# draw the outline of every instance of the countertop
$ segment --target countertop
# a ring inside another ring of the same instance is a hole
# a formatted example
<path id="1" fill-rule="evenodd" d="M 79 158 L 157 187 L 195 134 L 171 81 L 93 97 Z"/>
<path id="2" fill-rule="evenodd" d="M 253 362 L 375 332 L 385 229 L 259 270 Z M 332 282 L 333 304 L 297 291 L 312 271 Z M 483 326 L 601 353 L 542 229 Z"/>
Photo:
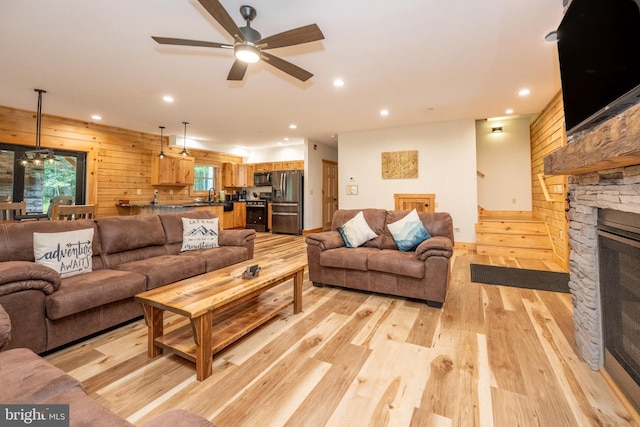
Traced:
<path id="1" fill-rule="evenodd" d="M 127 208 L 152 209 L 166 209 L 168 210 L 173 209 L 194 208 L 199 207 L 218 206 L 223 207 L 224 211 L 233 211 L 233 204 L 238 202 L 186 202 L 182 204 L 163 204 L 141 203 L 129 203 L 125 204 L 121 203 L 117 203 L 116 206 Z"/>
<path id="2" fill-rule="evenodd" d="M 214 206 L 223 206 L 228 202 L 210 202 L 212 203 L 204 202 L 192 202 L 194 203 L 172 204 L 154 204 L 150 203 L 146 204 L 141 203 L 117 204 L 117 206 L 126 207 L 145 207 L 168 208 L 178 208 L 191 207 Z"/>

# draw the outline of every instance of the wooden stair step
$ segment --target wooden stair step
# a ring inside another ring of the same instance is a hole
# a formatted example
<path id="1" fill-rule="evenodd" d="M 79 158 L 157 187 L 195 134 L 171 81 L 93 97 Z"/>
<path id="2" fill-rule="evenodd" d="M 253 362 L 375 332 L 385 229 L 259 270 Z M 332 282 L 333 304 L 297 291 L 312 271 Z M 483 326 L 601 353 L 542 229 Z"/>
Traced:
<path id="1" fill-rule="evenodd" d="M 515 234 L 477 233 L 476 236 L 476 244 L 498 246 L 519 247 L 543 249 L 551 248 L 549 239 L 546 234 Z"/>
<path id="2" fill-rule="evenodd" d="M 476 224 L 476 232 L 491 233 L 527 234 L 547 235 L 547 230 L 545 224 L 542 222 L 527 222 L 505 221 L 482 221 Z"/>
<path id="3" fill-rule="evenodd" d="M 504 212 L 487 212 L 487 215 L 481 215 L 478 222 L 475 226 L 476 236 L 476 251 L 480 255 L 525 258 L 543 260 L 553 260 L 553 250 L 546 225 L 543 221 L 536 219 L 528 212 Z"/>
<path id="4" fill-rule="evenodd" d="M 547 260 L 552 260 L 553 252 L 551 248 L 547 249 L 535 249 L 512 247 L 504 247 L 489 245 L 484 245 L 476 244 L 476 250 L 478 255 L 497 256 L 506 257 L 534 259 Z"/>

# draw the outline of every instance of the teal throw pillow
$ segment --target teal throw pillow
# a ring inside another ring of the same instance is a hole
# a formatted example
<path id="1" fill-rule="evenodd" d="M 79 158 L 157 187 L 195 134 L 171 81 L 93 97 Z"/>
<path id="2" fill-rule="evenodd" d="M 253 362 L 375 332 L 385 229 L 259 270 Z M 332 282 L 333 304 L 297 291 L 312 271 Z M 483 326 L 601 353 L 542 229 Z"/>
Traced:
<path id="1" fill-rule="evenodd" d="M 395 222 L 387 225 L 400 251 L 406 252 L 414 249 L 425 240 L 431 237 L 431 236 L 422 223 L 419 218 L 417 211 L 415 209 L 403 218 Z"/>

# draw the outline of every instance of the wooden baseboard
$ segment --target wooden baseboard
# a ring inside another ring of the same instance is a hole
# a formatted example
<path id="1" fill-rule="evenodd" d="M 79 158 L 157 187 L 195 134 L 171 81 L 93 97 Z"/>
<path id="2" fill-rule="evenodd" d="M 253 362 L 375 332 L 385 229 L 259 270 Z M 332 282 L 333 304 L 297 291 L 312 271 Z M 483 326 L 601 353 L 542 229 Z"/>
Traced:
<path id="1" fill-rule="evenodd" d="M 302 235 L 305 236 L 309 234 L 318 233 L 318 232 L 322 232 L 324 230 L 321 228 L 315 228 L 317 229 L 303 230 Z"/>
<path id="2" fill-rule="evenodd" d="M 607 384 L 618 398 L 622 404 L 629 413 L 632 419 L 636 425 L 640 426 L 640 415 L 635 407 L 618 386 L 606 371 L 603 367 L 600 367 L 599 372 L 604 379 Z"/>

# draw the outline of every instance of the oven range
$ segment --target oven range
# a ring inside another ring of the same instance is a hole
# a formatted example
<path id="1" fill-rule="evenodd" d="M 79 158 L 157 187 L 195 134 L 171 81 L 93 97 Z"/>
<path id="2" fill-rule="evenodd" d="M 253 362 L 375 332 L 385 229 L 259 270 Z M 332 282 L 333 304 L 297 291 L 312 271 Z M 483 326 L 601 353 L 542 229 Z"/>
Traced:
<path id="1" fill-rule="evenodd" d="M 269 231 L 268 226 L 268 200 L 263 199 L 259 200 L 250 200 L 246 202 L 246 228 L 254 229 L 259 232 L 264 232 Z"/>

